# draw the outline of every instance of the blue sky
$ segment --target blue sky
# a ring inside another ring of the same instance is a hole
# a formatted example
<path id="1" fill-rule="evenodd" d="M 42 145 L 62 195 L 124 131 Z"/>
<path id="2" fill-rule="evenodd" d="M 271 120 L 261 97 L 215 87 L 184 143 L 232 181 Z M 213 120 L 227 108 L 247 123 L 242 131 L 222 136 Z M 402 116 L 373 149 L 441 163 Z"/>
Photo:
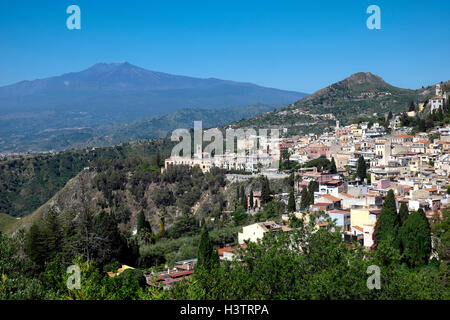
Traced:
<path id="1" fill-rule="evenodd" d="M 381 76 L 388 82 L 399 87 L 414 88 L 450 79 L 450 43 L 448 39 L 450 28 L 450 1 L 405 1 L 401 0 L 389 1 L 267 1 L 235 0 L 183 1 L 152 0 L 138 1 L 62 0 L 44 1 L 0 0 L 0 85 L 46 77 L 85 69 L 96 63 L 126 61 L 150 70 L 200 77 L 210 77 L 249 82 L 267 86 L 310 93 L 359 71 L 368 71 Z M 67 30 L 66 25 L 66 9 L 71 3 L 81 7 L 81 30 Z M 366 8 L 374 3 L 381 8 L 381 30 L 368 30 Z"/>

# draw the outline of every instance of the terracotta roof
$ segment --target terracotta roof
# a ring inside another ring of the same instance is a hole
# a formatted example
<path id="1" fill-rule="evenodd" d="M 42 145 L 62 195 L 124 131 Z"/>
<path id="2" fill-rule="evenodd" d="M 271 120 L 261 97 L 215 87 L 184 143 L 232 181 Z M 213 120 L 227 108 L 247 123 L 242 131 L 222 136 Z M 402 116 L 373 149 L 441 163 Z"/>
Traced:
<path id="1" fill-rule="evenodd" d="M 412 136 L 405 134 L 400 135 L 394 136 L 394 138 L 414 138 Z"/>
<path id="2" fill-rule="evenodd" d="M 329 194 L 325 194 L 321 197 L 323 197 L 332 201 L 335 202 L 341 201 L 341 199 L 333 196 Z"/>
<path id="3" fill-rule="evenodd" d="M 341 183 L 341 180 L 329 180 L 331 181 L 327 181 L 326 184 L 336 184 Z"/>
<path id="4" fill-rule="evenodd" d="M 335 213 L 342 214 L 346 214 L 350 213 L 350 212 L 346 210 L 342 210 L 337 209 L 329 211 L 329 213 Z"/>
<path id="5" fill-rule="evenodd" d="M 176 278 L 192 274 L 195 271 L 193 270 L 187 270 L 189 271 L 185 271 L 177 272 L 169 274 L 171 278 Z"/>
<path id="6" fill-rule="evenodd" d="M 353 226 L 353 228 L 361 232 L 363 232 L 363 228 L 362 228 L 358 226 Z"/>
<path id="7" fill-rule="evenodd" d="M 347 193 L 342 192 L 340 193 L 339 194 L 344 196 L 348 198 L 353 198 L 353 196 Z"/>

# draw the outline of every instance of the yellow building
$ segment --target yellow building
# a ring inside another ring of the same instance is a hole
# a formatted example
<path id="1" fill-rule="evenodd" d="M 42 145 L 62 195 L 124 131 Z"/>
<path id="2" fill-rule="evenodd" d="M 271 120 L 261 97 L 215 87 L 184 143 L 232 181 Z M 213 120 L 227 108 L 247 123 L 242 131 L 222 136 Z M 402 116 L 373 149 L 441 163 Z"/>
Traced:
<path id="1" fill-rule="evenodd" d="M 361 228 L 365 225 L 375 225 L 376 221 L 376 216 L 377 215 L 372 212 L 375 211 L 367 207 L 358 207 L 350 209 L 350 213 L 351 227 L 353 227 L 357 226 Z"/>

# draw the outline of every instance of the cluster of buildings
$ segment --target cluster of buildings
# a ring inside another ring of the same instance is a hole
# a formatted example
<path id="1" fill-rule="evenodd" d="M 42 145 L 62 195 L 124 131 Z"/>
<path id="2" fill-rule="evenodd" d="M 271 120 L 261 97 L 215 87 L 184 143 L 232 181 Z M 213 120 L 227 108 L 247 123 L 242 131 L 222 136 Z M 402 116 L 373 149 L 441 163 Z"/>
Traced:
<path id="1" fill-rule="evenodd" d="M 198 146 L 193 156 L 172 156 L 166 159 L 164 169 L 171 165 L 178 165 L 199 166 L 203 172 L 207 172 L 213 167 L 229 170 L 237 170 L 251 172 L 257 172 L 264 168 L 269 168 L 278 167 L 280 155 L 280 151 L 279 147 L 281 139 L 278 137 L 272 137 L 253 135 L 255 136 L 249 136 L 244 139 L 237 139 L 236 146 L 236 150 L 232 152 L 227 151 L 221 154 L 214 154 L 212 157 L 211 153 L 202 151 L 200 146 Z"/>
<path id="2" fill-rule="evenodd" d="M 305 210 L 296 212 L 297 217 L 305 217 L 306 210 L 313 214 L 317 228 L 328 225 L 322 213 L 326 213 L 343 232 L 344 238 L 358 241 L 369 249 L 373 244 L 373 232 L 387 192 L 392 189 L 395 195 L 398 210 L 402 203 L 406 203 L 410 212 L 423 209 L 428 218 L 441 213 L 444 208 L 449 207 L 450 165 L 450 127 L 437 127 L 427 133 L 411 134 L 411 129 L 399 127 L 398 117 L 394 117 L 389 125 L 391 130 L 387 130 L 381 124 L 365 122 L 343 126 L 337 120 L 335 129 L 319 135 L 311 134 L 278 139 L 278 152 L 271 152 L 265 162 L 253 161 L 250 155 L 244 155 L 242 160 L 235 154 L 226 154 L 216 159 L 209 158 L 206 154 L 200 157 L 184 160 L 173 158 L 166 159 L 166 165 L 177 164 L 204 165 L 203 169 L 208 170 L 213 166 L 229 169 L 236 168 L 252 172 L 274 163 L 281 154 L 289 152 L 289 160 L 303 164 L 318 158 L 334 159 L 337 171 L 333 173 L 313 167 L 302 167 L 294 173 L 297 208 L 300 208 L 300 196 L 302 189 L 307 187 L 311 181 L 316 181 L 320 187 L 314 193 L 314 202 Z M 262 222 L 243 227 L 238 234 L 238 241 L 241 246 L 247 241 L 255 241 L 268 232 L 287 232 L 291 230 L 288 226 L 288 217 L 286 214 L 278 224 L 272 221 Z M 440 85 L 436 85 L 436 96 L 428 101 L 432 111 L 443 107 L 448 97 L 447 93 L 442 95 Z M 368 169 L 367 179 L 352 178 L 361 157 L 365 160 Z M 221 259 L 232 259 L 235 247 L 222 248 Z M 253 207 L 260 208 L 260 193 L 254 192 Z M 277 201 L 287 201 L 286 195 L 274 195 Z M 241 148 L 249 147 L 241 144 Z"/>

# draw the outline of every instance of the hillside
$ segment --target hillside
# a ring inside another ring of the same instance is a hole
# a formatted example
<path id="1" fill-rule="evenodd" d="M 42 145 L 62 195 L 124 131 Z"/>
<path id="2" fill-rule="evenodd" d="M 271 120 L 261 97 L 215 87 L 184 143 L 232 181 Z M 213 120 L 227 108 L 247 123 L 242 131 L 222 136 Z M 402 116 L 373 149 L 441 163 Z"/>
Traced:
<path id="1" fill-rule="evenodd" d="M 144 211 L 153 229 L 157 230 L 162 217 L 166 226 L 172 225 L 175 218 L 185 213 L 200 214 L 217 210 L 226 202 L 221 190 L 225 185 L 224 173 L 218 169 L 209 173 L 203 174 L 199 168 L 177 167 L 169 170 L 162 175 L 160 169 L 142 158 L 127 159 L 117 157 L 103 161 L 94 168 L 84 169 L 73 178 L 33 213 L 18 220 L 12 217 L 2 215 L 1 218 L 8 222 L 8 227 L 4 230 L 10 232 L 21 227 L 27 228 L 39 220 L 51 209 L 56 210 L 64 221 L 70 221 L 87 207 L 95 215 L 101 212 L 113 213 L 120 228 L 131 232 L 136 228 L 138 212 Z"/>
<path id="2" fill-rule="evenodd" d="M 0 213 L 0 233 L 2 233 L 9 234 L 13 232 L 21 225 L 21 221 L 18 219 L 6 214 Z"/>
<path id="3" fill-rule="evenodd" d="M 73 72 L 54 77 L 29 81 L 24 81 L 11 85 L 0 87 L 0 151 L 19 151 L 36 150 L 36 146 L 28 141 L 37 141 L 65 134 L 79 135 L 73 140 L 89 139 L 90 131 L 100 126 L 136 121 L 163 114 L 171 113 L 181 109 L 218 109 L 249 106 L 257 104 L 276 105 L 286 105 L 303 97 L 307 94 L 264 87 L 253 84 L 211 78 L 205 79 L 168 74 L 145 69 L 126 63 L 100 63 L 80 72 Z M 38 146 L 53 150 L 53 144 Z M 25 147 L 21 146 L 25 141 Z"/>
<path id="4" fill-rule="evenodd" d="M 167 140 L 139 141 L 106 148 L 70 150 L 54 154 L 43 154 L 35 156 L 20 157 L 6 160 L 0 160 L 0 212 L 13 216 L 23 216 L 31 213 L 42 205 L 64 187 L 69 180 L 73 178 L 86 167 L 94 167 L 112 159 L 132 161 L 137 158 L 150 163 L 156 163 L 158 150 L 163 155 L 167 155 L 174 143 Z"/>
<path id="5" fill-rule="evenodd" d="M 326 87 L 280 110 L 263 114 L 250 119 L 240 121 L 235 124 L 240 127 L 268 127 L 275 126 L 289 128 L 288 132 L 292 134 L 313 132 L 317 133 L 330 126 L 334 126 L 336 119 L 343 123 L 348 123 L 357 118 L 377 116 L 383 116 L 390 111 L 398 112 L 407 110 L 409 101 L 421 101 L 434 94 L 434 88 L 430 87 L 413 90 L 398 88 L 387 83 L 380 77 L 367 72 L 359 72 L 343 80 Z"/>
<path id="6" fill-rule="evenodd" d="M 145 139 L 156 139 L 165 137 L 178 128 L 188 128 L 192 127 L 194 121 L 203 121 L 203 127 L 212 127 L 221 126 L 239 120 L 251 117 L 261 113 L 274 110 L 277 105 L 269 105 L 258 104 L 250 106 L 219 109 L 183 109 L 170 113 L 162 115 L 156 115 L 146 119 L 125 123 L 106 125 L 90 128 L 69 128 L 58 130 L 45 129 L 31 136 L 16 136 L 9 140 L 3 142 L 3 149 L 24 152 L 29 150 L 40 151 L 54 150 L 57 151 L 74 148 L 97 147 L 112 146 L 124 142 Z"/>

